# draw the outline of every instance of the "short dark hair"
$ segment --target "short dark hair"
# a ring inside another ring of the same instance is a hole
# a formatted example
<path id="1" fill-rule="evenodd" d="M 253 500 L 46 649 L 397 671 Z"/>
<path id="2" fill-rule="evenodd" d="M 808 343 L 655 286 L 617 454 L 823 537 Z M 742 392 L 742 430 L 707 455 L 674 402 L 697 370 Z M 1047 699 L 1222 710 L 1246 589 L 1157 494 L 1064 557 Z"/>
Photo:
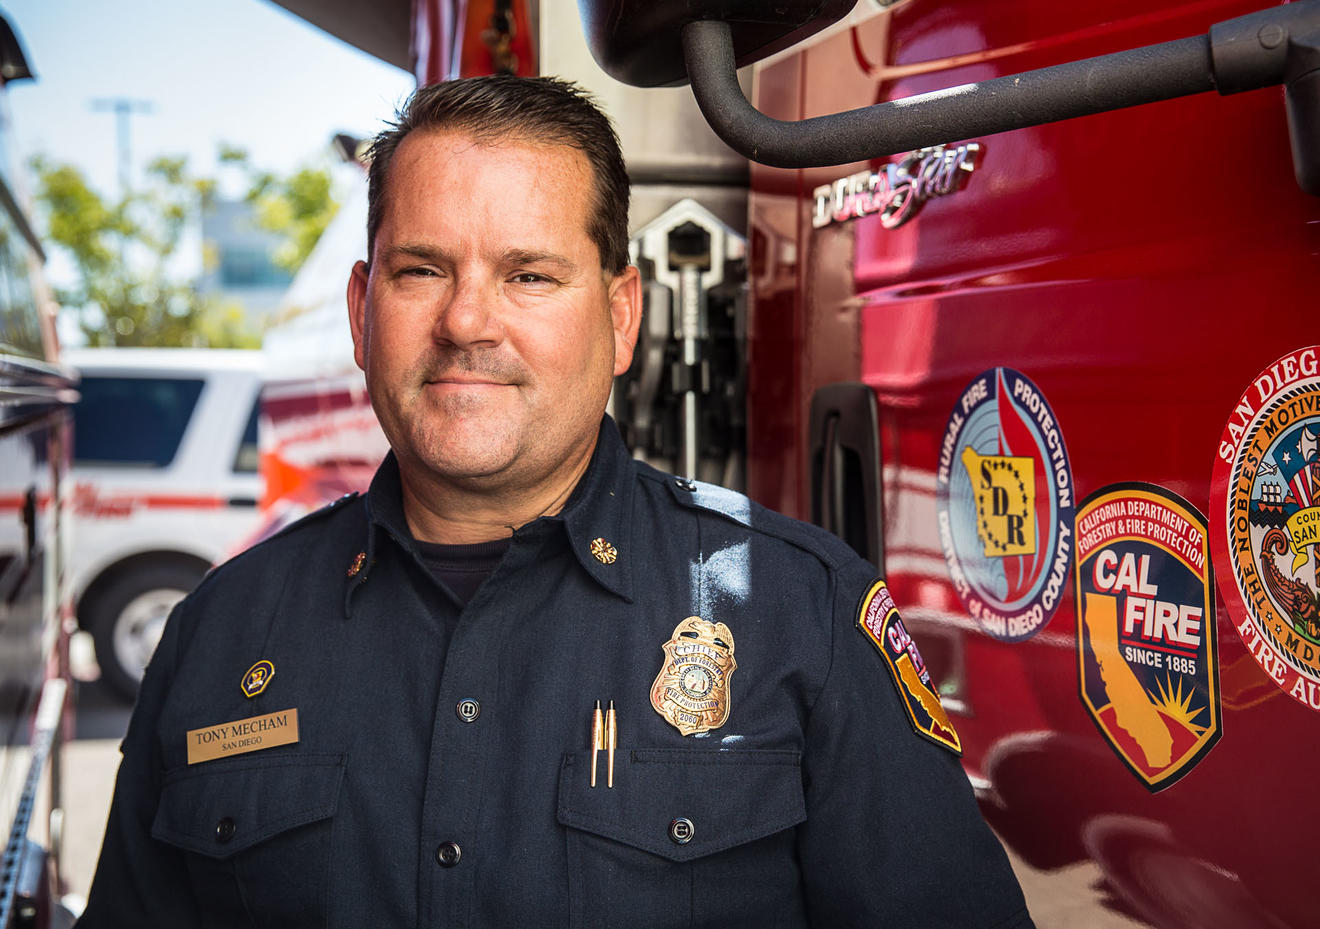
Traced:
<path id="1" fill-rule="evenodd" d="M 494 75 L 444 82 L 418 88 L 399 110 L 393 123 L 376 137 L 369 151 L 368 224 L 368 251 L 370 257 L 383 215 L 390 162 L 404 137 L 417 130 L 458 130 L 481 142 L 515 140 L 571 146 L 585 155 L 595 181 L 587 231 L 599 249 L 603 270 L 618 274 L 628 265 L 628 228 L 629 180 L 616 134 L 610 122 L 586 92 L 571 82 L 545 77 L 523 78 L 506 75 Z"/>

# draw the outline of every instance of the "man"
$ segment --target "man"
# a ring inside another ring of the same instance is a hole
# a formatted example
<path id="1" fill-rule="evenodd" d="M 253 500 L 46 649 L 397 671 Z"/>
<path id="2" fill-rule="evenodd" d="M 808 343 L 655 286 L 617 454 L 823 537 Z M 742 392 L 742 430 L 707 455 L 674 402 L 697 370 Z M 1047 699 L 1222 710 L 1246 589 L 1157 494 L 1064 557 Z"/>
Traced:
<path id="1" fill-rule="evenodd" d="M 640 321 L 639 274 L 626 263 L 627 178 L 609 122 L 568 84 L 496 77 L 422 88 L 374 147 L 370 182 L 369 261 L 354 267 L 347 292 L 356 356 L 392 450 L 366 495 L 339 501 L 218 569 L 176 609 L 145 679 L 130 729 L 85 926 L 842 927 L 1030 926 L 1021 894 L 949 745 L 958 743 L 881 581 L 836 538 L 757 507 L 739 495 L 660 474 L 631 460 L 604 411 L 613 376 L 628 368 Z"/>

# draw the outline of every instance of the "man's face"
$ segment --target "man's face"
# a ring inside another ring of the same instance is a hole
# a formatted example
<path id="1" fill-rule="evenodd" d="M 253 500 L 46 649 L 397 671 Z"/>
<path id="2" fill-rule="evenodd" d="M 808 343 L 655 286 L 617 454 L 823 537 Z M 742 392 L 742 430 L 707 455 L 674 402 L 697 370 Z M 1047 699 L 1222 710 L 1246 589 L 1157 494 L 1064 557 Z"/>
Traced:
<path id="1" fill-rule="evenodd" d="M 599 250 L 586 231 L 593 181 L 587 159 L 572 147 L 515 140 L 479 144 L 460 131 L 410 133 L 396 150 L 388 175 L 383 212 L 369 265 L 359 262 L 347 288 L 357 364 L 363 369 L 374 408 L 405 473 L 484 490 L 533 488 L 592 449 L 613 378 L 629 366 L 640 317 L 640 288 L 634 267 L 616 276 L 602 271 Z"/>

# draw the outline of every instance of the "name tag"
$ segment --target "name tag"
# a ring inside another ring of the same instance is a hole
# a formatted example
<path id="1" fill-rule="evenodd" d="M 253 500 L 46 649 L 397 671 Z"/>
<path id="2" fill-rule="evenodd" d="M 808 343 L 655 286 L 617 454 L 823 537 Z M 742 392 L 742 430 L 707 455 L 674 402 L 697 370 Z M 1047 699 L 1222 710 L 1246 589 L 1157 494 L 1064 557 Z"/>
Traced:
<path id="1" fill-rule="evenodd" d="M 286 710 L 189 731 L 186 735 L 187 745 L 187 761 L 189 765 L 273 747 L 295 743 L 299 740 L 297 712 L 296 707 Z"/>

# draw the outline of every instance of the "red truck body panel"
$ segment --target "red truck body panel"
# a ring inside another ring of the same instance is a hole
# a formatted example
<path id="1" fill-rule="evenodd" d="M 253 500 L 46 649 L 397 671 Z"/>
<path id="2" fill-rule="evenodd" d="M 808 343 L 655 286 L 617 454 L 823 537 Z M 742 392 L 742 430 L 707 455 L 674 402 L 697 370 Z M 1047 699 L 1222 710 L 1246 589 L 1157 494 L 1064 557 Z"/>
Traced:
<path id="1" fill-rule="evenodd" d="M 1237 595 L 1230 578 L 1220 577 L 1216 605 L 1223 737 L 1174 784 L 1153 793 L 1106 743 L 1080 697 L 1077 612 L 1072 572 L 1051 618 L 1027 639 L 1006 642 L 987 633 L 961 601 L 942 550 L 936 476 L 950 419 L 970 382 L 1000 366 L 1024 373 L 1046 399 L 1067 448 L 1075 503 L 1108 484 L 1141 480 L 1174 492 L 1205 514 L 1225 502 L 1211 500 L 1211 475 L 1229 416 L 1261 372 L 1286 353 L 1320 342 L 1320 201 L 1297 191 L 1279 87 L 1226 98 L 1208 94 L 980 138 L 975 169 L 947 196 L 933 197 L 896 229 L 871 214 L 813 227 L 816 188 L 893 160 L 796 172 L 753 165 L 749 231 L 748 480 L 750 495 L 771 507 L 809 519 L 808 416 L 814 391 L 835 381 L 862 381 L 878 398 L 889 585 L 947 699 L 988 819 L 1033 872 L 1027 891 L 1076 880 L 1073 864 L 1091 860 L 1104 884 L 1094 900 L 1156 926 L 1320 926 L 1320 898 L 1305 887 L 1317 857 L 1313 828 L 1320 802 L 1305 785 L 1320 767 L 1320 714 L 1276 686 L 1239 638 L 1224 598 Z M 771 117 L 799 119 L 1204 32 L 1212 23 L 1251 11 L 1250 4 L 1211 2 L 1161 8 L 1135 3 L 977 3 L 910 0 L 760 67 L 754 103 Z"/>

